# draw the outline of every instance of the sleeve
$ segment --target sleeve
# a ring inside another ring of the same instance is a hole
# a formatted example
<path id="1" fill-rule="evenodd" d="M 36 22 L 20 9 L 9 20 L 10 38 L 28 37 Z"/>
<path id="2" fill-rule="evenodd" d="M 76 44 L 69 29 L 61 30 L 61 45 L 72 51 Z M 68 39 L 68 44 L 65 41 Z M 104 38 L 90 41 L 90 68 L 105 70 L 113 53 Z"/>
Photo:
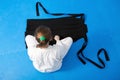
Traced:
<path id="1" fill-rule="evenodd" d="M 34 36 L 30 35 L 27 35 L 25 38 L 26 43 L 28 48 L 35 47 L 36 47 L 38 43 Z"/>
<path id="2" fill-rule="evenodd" d="M 56 55 L 58 55 L 55 57 L 63 59 L 68 52 L 73 42 L 72 38 L 71 37 L 67 37 L 61 40 L 58 40 L 56 43 L 56 48 L 58 52 Z"/>
<path id="3" fill-rule="evenodd" d="M 36 51 L 35 49 L 37 44 L 38 44 L 38 43 L 34 36 L 31 35 L 27 35 L 25 38 L 26 43 L 28 48 L 27 49 L 29 58 L 31 59 L 29 60 L 35 61 L 37 56 L 35 55 Z"/>
<path id="4" fill-rule="evenodd" d="M 35 53 L 36 53 L 34 49 L 35 48 L 28 48 L 28 55 L 30 59 L 30 60 L 35 61 L 36 60 L 36 56 Z"/>

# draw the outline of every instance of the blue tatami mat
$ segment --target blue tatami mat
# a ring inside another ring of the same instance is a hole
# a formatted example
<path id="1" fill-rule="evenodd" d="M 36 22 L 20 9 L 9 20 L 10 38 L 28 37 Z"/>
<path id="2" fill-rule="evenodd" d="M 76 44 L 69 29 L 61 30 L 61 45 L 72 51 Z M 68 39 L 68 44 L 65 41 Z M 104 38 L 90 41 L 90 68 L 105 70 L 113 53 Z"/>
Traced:
<path id="1" fill-rule="evenodd" d="M 18 0 L 4 0 L 0 2 L 0 80 L 120 80 L 120 50 L 120 35 L 120 14 L 120 1 L 118 0 L 101 0 L 97 1 L 89 0 L 67 0 L 63 1 L 59 0 L 39 0 L 41 2 L 46 8 L 49 12 L 54 13 L 84 13 L 86 16 L 85 24 L 86 22 L 88 29 L 87 37 L 88 35 L 88 45 L 84 51 L 84 55 L 98 63 L 100 63 L 99 62 L 96 56 L 97 55 L 97 51 L 101 48 L 105 48 L 107 50 L 108 54 L 110 57 L 110 61 L 107 62 L 104 58 L 104 54 L 100 54 L 106 65 L 105 69 L 100 69 L 96 67 L 92 64 L 86 60 L 87 64 L 86 65 L 82 64 L 78 59 L 76 54 L 79 49 L 82 45 L 83 41 L 83 39 L 81 39 L 74 43 L 73 44 L 70 50 L 63 61 L 63 65 L 61 69 L 59 71 L 51 73 L 42 73 L 37 71 L 33 66 L 27 54 L 27 51 L 25 45 L 24 38 L 24 34 L 26 27 L 26 20 L 29 19 L 50 18 L 54 17 L 46 14 L 40 9 L 41 16 L 37 17 L 36 15 L 35 8 L 35 4 L 38 0 L 25 0 L 24 1 Z"/>

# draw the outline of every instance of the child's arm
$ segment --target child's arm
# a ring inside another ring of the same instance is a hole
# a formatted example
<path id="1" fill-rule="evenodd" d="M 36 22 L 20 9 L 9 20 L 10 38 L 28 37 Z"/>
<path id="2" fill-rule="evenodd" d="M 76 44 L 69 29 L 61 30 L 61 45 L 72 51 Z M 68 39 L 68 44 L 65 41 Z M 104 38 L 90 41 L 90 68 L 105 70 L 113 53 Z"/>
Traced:
<path id="1" fill-rule="evenodd" d="M 26 43 L 28 48 L 35 47 L 36 47 L 38 43 L 34 36 L 30 35 L 27 35 L 25 39 Z"/>
<path id="2" fill-rule="evenodd" d="M 60 41 L 60 37 L 57 35 L 53 38 L 56 40 L 56 46 L 58 50 L 58 57 L 64 58 L 67 53 L 69 50 L 73 42 L 72 38 L 71 37 L 67 37 L 61 40 Z"/>

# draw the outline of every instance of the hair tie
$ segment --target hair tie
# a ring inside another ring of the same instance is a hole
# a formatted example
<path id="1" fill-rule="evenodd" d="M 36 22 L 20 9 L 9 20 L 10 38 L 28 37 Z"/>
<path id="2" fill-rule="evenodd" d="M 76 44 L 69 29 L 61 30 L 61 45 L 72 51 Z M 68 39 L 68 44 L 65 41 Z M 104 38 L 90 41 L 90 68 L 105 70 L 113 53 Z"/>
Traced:
<path id="1" fill-rule="evenodd" d="M 44 41 L 46 38 L 44 36 L 40 36 L 39 40 L 42 41 Z"/>

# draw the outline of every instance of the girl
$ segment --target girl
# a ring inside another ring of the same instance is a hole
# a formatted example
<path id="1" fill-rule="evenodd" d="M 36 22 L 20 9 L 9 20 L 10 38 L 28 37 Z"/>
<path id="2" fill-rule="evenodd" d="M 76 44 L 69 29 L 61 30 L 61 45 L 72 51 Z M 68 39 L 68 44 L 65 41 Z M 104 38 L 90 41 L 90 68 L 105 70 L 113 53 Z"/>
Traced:
<path id="1" fill-rule="evenodd" d="M 52 33 L 50 29 L 48 27 L 44 26 L 40 26 L 36 29 L 35 33 L 35 37 L 31 35 L 27 35 L 25 39 L 28 49 L 28 54 L 30 58 L 30 59 L 33 63 L 34 66 L 38 71 L 43 72 L 52 72 L 56 71 L 60 69 L 62 65 L 62 61 L 65 56 L 70 48 L 72 44 L 73 41 L 71 37 L 67 37 L 61 40 L 60 41 L 60 37 L 57 35 L 53 38 L 56 40 L 56 44 L 52 45 L 49 45 L 49 43 L 52 39 Z"/>

